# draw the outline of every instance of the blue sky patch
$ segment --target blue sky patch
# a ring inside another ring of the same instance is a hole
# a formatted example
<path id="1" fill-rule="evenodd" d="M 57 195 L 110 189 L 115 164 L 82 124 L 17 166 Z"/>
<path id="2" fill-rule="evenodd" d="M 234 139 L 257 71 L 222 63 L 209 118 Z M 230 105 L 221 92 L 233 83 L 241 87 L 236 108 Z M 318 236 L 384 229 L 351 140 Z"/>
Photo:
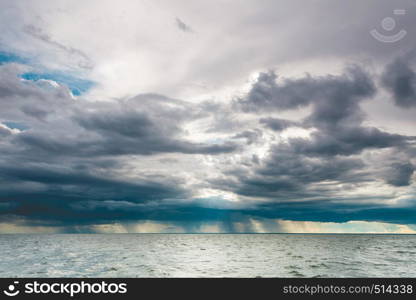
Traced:
<path id="1" fill-rule="evenodd" d="M 43 73 L 30 72 L 20 75 L 23 79 L 35 81 L 43 79 L 46 80 L 52 80 L 60 84 L 66 85 L 71 91 L 73 95 L 78 96 L 86 92 L 93 86 L 94 86 L 94 82 L 88 80 L 75 77 L 67 74 L 55 73 Z"/>
<path id="2" fill-rule="evenodd" d="M 27 59 L 24 58 L 20 56 L 16 55 L 12 53 L 4 52 L 0 51 L 0 65 L 7 63 L 14 63 L 12 62 L 19 63 L 27 63 Z"/>
<path id="3" fill-rule="evenodd" d="M 17 122 L 9 122 L 7 121 L 2 123 L 8 127 L 8 128 L 13 129 L 18 129 L 22 131 L 29 129 L 29 127 L 23 123 Z"/>
<path id="4" fill-rule="evenodd" d="M 42 79 L 48 80 L 52 80 L 60 84 L 65 85 L 70 89 L 73 95 L 78 96 L 88 91 L 95 84 L 92 81 L 80 78 L 73 75 L 59 72 L 47 72 L 28 72 L 21 75 L 21 78 L 28 80 L 36 81 Z M 0 51 L 0 65 L 10 63 L 18 63 L 30 65 L 29 60 L 21 56 L 10 52 Z"/>

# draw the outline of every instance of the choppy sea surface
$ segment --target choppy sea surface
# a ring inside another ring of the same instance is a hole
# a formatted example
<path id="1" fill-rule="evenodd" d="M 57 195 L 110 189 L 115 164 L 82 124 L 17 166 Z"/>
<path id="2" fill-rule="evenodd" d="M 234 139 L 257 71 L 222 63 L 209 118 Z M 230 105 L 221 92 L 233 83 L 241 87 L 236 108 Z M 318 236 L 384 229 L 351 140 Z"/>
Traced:
<path id="1" fill-rule="evenodd" d="M 280 234 L 90 234 L 62 234 L 26 235 L 0 235 L 0 277 L 416 277 L 416 235 L 326 235 Z"/>

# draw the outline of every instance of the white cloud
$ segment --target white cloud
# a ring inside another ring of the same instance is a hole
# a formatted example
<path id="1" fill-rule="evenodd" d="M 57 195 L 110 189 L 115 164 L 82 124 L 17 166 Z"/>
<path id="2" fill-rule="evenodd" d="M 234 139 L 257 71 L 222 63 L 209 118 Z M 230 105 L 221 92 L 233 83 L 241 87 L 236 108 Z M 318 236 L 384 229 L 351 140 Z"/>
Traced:
<path id="1" fill-rule="evenodd" d="M 101 84 L 91 93 L 96 98 L 118 97 L 146 92 L 157 92 L 177 96 L 195 97 L 201 94 L 211 94 L 231 86 L 243 86 L 249 74 L 272 67 L 281 67 L 282 71 L 288 70 L 289 75 L 298 75 L 304 72 L 331 72 L 344 63 L 340 56 L 363 58 L 362 53 L 371 53 L 375 60 L 389 49 L 375 48 L 376 43 L 368 34 L 368 29 L 378 25 L 380 13 L 388 11 L 389 1 L 374 1 L 374 6 L 368 5 L 364 12 L 362 6 L 351 2 L 334 5 L 332 1 L 322 0 L 319 4 L 294 1 L 247 1 L 237 4 L 222 0 L 206 3 L 202 1 L 129 1 L 91 0 L 80 3 L 64 0 L 50 2 L 26 0 L 2 3 L 2 42 L 11 48 L 35 57 L 44 65 L 56 68 L 72 68 L 87 57 L 95 67 L 86 73 L 91 79 Z M 177 28 L 176 19 L 185 20 L 198 30 L 193 34 L 184 34 Z M 24 31 L 26 25 L 37 29 L 37 37 Z M 326 57 L 322 66 L 322 56 Z M 298 10 L 300 2 L 303 8 Z"/>

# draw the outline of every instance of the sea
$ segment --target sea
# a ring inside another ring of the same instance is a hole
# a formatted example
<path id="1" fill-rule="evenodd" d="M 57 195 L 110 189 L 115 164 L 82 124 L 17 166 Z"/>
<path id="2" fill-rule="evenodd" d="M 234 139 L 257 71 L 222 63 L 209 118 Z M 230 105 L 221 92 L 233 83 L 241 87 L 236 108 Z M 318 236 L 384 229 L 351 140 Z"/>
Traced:
<path id="1" fill-rule="evenodd" d="M 0 236 L 0 277 L 162 277 L 166 278 L 189 277 L 226 277 L 235 278 L 274 277 L 416 277 L 416 235 L 328 234 L 38 234 L 6 234 Z"/>

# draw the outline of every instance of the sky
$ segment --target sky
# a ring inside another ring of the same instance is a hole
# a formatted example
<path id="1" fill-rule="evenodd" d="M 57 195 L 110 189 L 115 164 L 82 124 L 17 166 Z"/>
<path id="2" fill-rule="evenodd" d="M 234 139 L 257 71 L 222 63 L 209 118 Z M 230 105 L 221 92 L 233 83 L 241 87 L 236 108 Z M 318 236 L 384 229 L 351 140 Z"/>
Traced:
<path id="1" fill-rule="evenodd" d="M 198 1 L 182 0 L 127 1 L 91 0 L 80 1 L 0 0 L 0 233 L 112 233 L 157 232 L 180 233 L 198 232 L 239 233 L 247 232 L 328 233 L 416 233 L 416 1 L 371 0 L 367 1 L 299 0 Z"/>

